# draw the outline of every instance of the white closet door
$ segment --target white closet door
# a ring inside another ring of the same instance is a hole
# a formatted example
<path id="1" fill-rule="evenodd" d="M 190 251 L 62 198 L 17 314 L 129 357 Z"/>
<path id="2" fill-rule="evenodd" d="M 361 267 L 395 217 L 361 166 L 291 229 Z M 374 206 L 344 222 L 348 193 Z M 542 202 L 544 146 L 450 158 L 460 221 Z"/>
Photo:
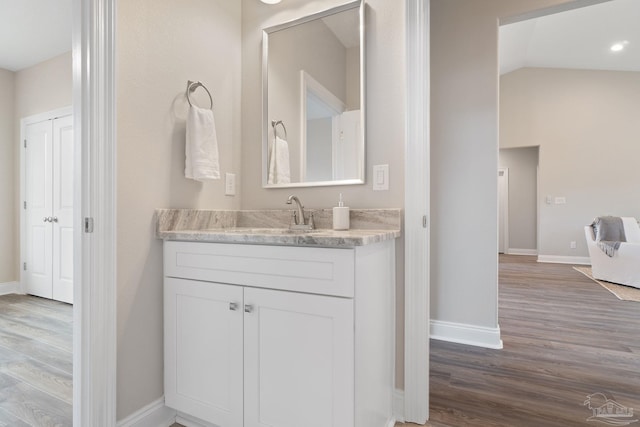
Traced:
<path id="1" fill-rule="evenodd" d="M 53 294 L 53 299 L 73 304 L 73 179 L 74 175 L 73 162 L 74 155 L 73 138 L 73 120 L 71 115 L 53 120 L 53 196 L 52 200 L 53 256 L 52 286 Z"/>
<path id="2" fill-rule="evenodd" d="M 25 195 L 27 205 L 26 216 L 26 238 L 27 254 L 26 261 L 27 293 L 47 298 L 52 298 L 52 288 L 51 284 L 52 270 L 52 248 L 53 230 L 48 219 L 52 214 L 52 199 L 51 184 L 53 175 L 52 170 L 52 147 L 52 129 L 51 120 L 27 125 L 25 131 L 27 144 L 25 151 L 26 184 Z"/>

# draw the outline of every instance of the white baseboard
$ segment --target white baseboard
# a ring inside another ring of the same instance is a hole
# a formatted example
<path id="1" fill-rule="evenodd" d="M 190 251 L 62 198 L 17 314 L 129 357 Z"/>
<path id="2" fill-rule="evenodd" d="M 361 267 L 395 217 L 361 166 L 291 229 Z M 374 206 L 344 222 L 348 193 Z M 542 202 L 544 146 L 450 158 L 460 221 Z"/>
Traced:
<path id="1" fill-rule="evenodd" d="M 405 419 L 404 414 L 404 390 L 395 389 L 393 393 L 393 416 L 396 422 L 400 422 L 404 423 Z M 393 427 L 393 424 L 390 426 Z"/>
<path id="2" fill-rule="evenodd" d="M 566 256 L 544 255 L 538 255 L 537 262 L 546 263 L 574 264 L 585 265 L 590 265 L 591 263 L 589 257 L 577 256 Z"/>
<path id="3" fill-rule="evenodd" d="M 176 422 L 187 427 L 218 427 L 218 426 L 201 420 L 182 413 L 178 412 L 176 419 Z"/>
<path id="4" fill-rule="evenodd" d="M 20 293 L 20 286 L 19 282 L 14 281 L 12 282 L 8 282 L 0 283 L 0 295 L 15 294 Z"/>
<path id="5" fill-rule="evenodd" d="M 438 340 L 482 347 L 493 349 L 500 349 L 504 347 L 500 336 L 500 331 L 499 327 L 495 328 L 491 328 L 473 325 L 442 321 L 432 319 L 430 322 L 430 338 Z"/>
<path id="6" fill-rule="evenodd" d="M 176 411 L 165 406 L 164 401 L 164 396 L 125 418 L 117 422 L 117 427 L 169 427 L 176 422 L 187 427 L 218 427 L 214 425 Z M 393 416 L 389 421 L 385 427 L 394 427 L 396 422 L 404 422 L 404 390 L 395 389 L 393 395 Z"/>
<path id="7" fill-rule="evenodd" d="M 507 254 L 512 255 L 528 255 L 533 256 L 538 255 L 538 253 L 537 249 L 526 249 L 512 248 L 508 248 L 507 250 Z"/>
<path id="8" fill-rule="evenodd" d="M 148 405 L 135 412 L 124 419 L 117 422 L 117 427 L 169 427 L 176 422 L 176 411 L 165 406 L 164 401 L 164 396 Z"/>

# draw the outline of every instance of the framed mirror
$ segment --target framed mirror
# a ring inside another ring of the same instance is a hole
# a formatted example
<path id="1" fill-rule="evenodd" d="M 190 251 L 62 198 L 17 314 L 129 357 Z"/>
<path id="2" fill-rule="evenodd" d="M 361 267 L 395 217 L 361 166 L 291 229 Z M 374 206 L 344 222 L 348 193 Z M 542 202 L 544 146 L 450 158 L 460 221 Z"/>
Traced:
<path id="1" fill-rule="evenodd" d="M 364 184 L 365 168 L 364 35 L 364 2 L 357 0 L 337 7 L 263 30 L 263 84 L 262 127 L 263 187 L 268 188 Z"/>

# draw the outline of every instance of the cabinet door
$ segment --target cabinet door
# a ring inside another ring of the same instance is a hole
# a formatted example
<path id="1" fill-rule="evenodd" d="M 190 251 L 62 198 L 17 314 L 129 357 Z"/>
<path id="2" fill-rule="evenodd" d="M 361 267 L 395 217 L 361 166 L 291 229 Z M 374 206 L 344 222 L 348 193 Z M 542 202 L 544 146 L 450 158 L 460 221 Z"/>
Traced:
<path id="1" fill-rule="evenodd" d="M 164 286 L 165 332 L 165 400 L 167 406 L 209 422 L 226 427 L 243 427 L 243 330 L 242 287 L 170 278 L 165 278 Z"/>
<path id="2" fill-rule="evenodd" d="M 245 288 L 245 427 L 342 427 L 353 426 L 354 400 L 354 337 L 353 300 L 349 299 L 251 288 Z"/>

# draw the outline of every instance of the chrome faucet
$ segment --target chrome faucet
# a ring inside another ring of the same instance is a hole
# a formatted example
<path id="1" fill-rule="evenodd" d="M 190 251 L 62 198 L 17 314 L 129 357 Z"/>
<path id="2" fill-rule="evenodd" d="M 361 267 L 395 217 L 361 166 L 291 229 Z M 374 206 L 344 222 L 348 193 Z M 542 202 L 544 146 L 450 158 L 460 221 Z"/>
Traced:
<path id="1" fill-rule="evenodd" d="M 309 217 L 309 222 L 305 224 L 304 207 L 298 197 L 294 195 L 290 195 L 286 203 L 289 204 L 296 203 L 296 211 L 294 211 L 294 224 L 292 224 L 290 228 L 295 229 L 314 229 L 313 213 Z"/>

